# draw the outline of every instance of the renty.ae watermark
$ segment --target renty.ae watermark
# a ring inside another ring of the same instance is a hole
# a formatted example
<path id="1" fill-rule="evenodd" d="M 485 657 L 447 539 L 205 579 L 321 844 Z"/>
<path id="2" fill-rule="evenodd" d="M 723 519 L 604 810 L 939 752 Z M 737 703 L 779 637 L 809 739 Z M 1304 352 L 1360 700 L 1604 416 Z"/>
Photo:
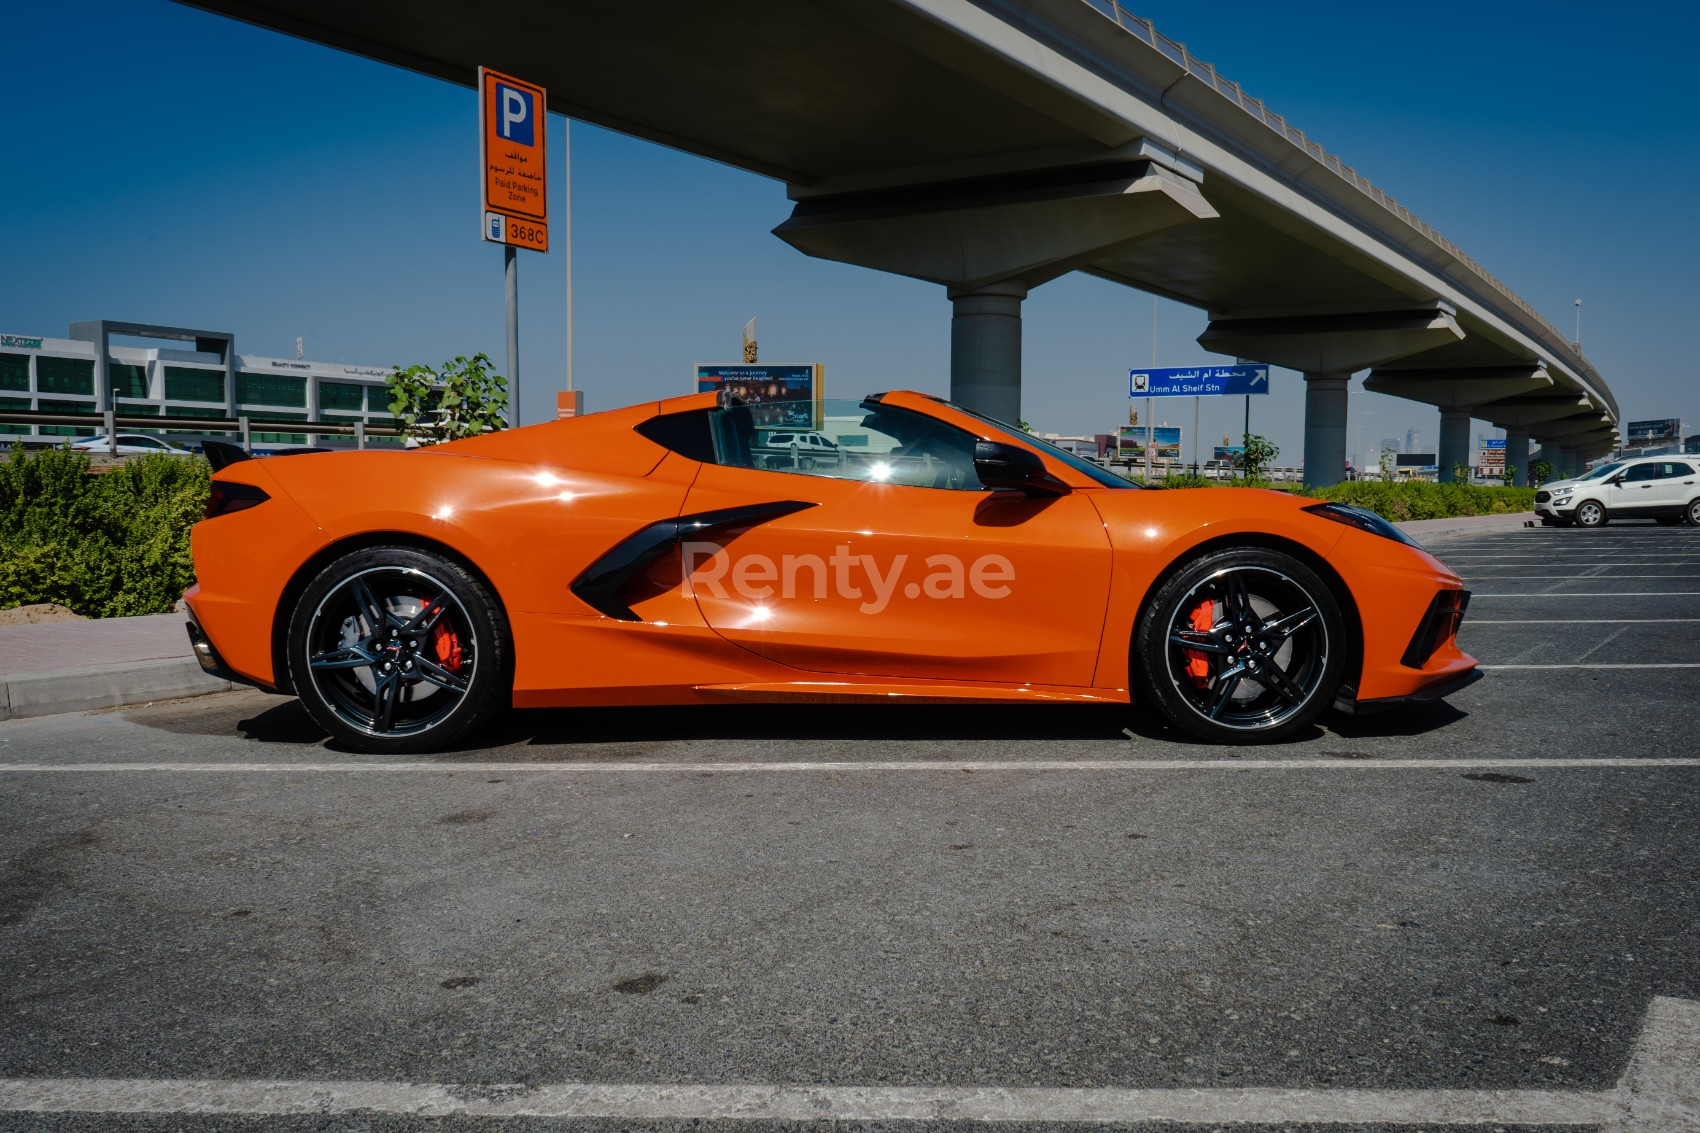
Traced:
<path id="1" fill-rule="evenodd" d="M 903 576 L 911 556 L 898 553 L 883 572 L 873 556 L 853 554 L 849 545 L 839 544 L 827 558 L 814 554 L 785 554 L 777 560 L 764 554 L 739 554 L 735 561 L 725 548 L 713 542 L 685 542 L 682 547 L 684 569 L 695 591 L 726 600 L 733 594 L 752 601 L 806 596 L 821 600 L 829 595 L 858 602 L 861 613 L 876 614 L 884 610 L 900 588 L 904 598 L 963 599 L 970 592 L 987 600 L 1007 597 L 1015 577 L 1014 565 L 1002 555 L 984 554 L 967 563 L 953 554 L 935 554 L 922 559 L 925 575 L 905 581 Z"/>

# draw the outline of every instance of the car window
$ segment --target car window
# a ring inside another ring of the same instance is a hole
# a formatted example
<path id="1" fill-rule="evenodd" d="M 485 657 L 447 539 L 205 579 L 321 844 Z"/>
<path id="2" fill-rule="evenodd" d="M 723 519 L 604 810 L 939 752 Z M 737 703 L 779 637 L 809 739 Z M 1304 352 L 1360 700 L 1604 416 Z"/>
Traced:
<path id="1" fill-rule="evenodd" d="M 1141 486 L 1065 449 L 1017 427 L 953 403 L 945 403 L 960 411 L 988 423 L 1009 436 L 1048 454 L 1104 487 L 1131 489 Z"/>
<path id="2" fill-rule="evenodd" d="M 1607 476 L 1624 467 L 1624 462 L 1619 461 L 1606 464 L 1592 470 L 1584 475 L 1574 478 L 1578 480 L 1592 480 Z"/>
<path id="3" fill-rule="evenodd" d="M 712 412 L 717 464 L 833 478 L 954 490 L 984 490 L 973 467 L 974 435 L 916 411 L 868 401 L 772 402 L 719 408 Z M 764 424 L 812 424 L 811 433 L 766 432 Z"/>
<path id="4" fill-rule="evenodd" d="M 1697 473 L 1690 465 L 1680 462 L 1663 462 L 1659 467 L 1659 474 L 1661 478 L 1677 478 L 1693 476 Z"/>
<path id="5" fill-rule="evenodd" d="M 1655 463 L 1645 463 L 1631 466 L 1625 474 L 1625 481 L 1630 482 L 1638 482 L 1647 481 L 1657 478 L 1659 466 Z"/>

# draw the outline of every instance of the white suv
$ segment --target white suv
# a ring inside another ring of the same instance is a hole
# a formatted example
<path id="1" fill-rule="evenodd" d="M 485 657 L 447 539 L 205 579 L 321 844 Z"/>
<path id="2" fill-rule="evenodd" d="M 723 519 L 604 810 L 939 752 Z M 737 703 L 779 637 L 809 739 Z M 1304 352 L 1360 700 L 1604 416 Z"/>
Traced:
<path id="1" fill-rule="evenodd" d="M 834 468 L 839 462 L 840 450 L 835 442 L 815 431 L 776 431 L 767 434 L 761 441 L 761 449 L 776 454 L 782 459 L 789 458 L 789 467 L 807 469 L 819 467 Z"/>
<path id="2" fill-rule="evenodd" d="M 1692 455 L 1667 455 L 1607 463 L 1578 478 L 1545 484 L 1535 496 L 1535 510 L 1544 525 L 1575 525 L 1589 528 L 1602 526 L 1613 518 L 1653 518 L 1665 526 L 1685 521 L 1700 527 L 1700 459 Z"/>

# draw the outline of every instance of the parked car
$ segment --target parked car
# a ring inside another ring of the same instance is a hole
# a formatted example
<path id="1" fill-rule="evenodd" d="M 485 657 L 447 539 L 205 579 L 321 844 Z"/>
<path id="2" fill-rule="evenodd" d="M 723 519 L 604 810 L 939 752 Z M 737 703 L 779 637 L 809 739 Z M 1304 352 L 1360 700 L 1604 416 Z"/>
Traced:
<path id="1" fill-rule="evenodd" d="M 872 457 L 814 469 L 767 467 L 749 405 L 707 392 L 449 442 L 410 452 L 370 450 L 252 459 L 233 446 L 208 444 L 214 472 L 205 519 L 194 528 L 189 633 L 202 666 L 228 679 L 294 695 L 338 742 L 386 756 L 433 749 L 480 730 L 503 708 L 726 703 L 1078 703 L 1131 705 L 1211 743 L 1275 741 L 1306 729 L 1330 706 L 1356 712 L 1447 696 L 1481 675 L 1455 637 L 1469 599 L 1459 577 L 1384 518 L 1354 508 L 1260 489 L 1146 490 L 1025 432 L 920 392 L 893 391 L 826 407 Z"/>
<path id="2" fill-rule="evenodd" d="M 117 434 L 116 452 L 120 455 L 140 455 L 160 453 L 176 456 L 186 457 L 196 455 L 192 451 L 158 437 L 142 434 Z M 96 435 L 71 442 L 72 449 L 93 454 L 110 453 L 112 449 L 107 435 Z"/>
<path id="3" fill-rule="evenodd" d="M 789 467 L 805 469 L 835 465 L 840 458 L 840 450 L 836 442 L 815 431 L 773 431 L 760 438 L 760 448 L 789 462 Z"/>
<path id="4" fill-rule="evenodd" d="M 1666 455 L 1610 462 L 1597 467 L 1582 476 L 1543 485 L 1536 493 L 1535 509 L 1544 526 L 1574 525 L 1585 528 L 1601 527 L 1615 518 L 1651 518 L 1666 526 L 1685 522 L 1700 527 L 1700 458 Z"/>

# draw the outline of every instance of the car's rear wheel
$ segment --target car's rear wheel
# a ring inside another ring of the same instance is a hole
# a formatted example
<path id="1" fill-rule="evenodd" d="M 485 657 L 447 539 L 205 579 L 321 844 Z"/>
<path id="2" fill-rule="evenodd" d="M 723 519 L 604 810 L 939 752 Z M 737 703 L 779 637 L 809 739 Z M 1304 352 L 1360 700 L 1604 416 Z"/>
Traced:
<path id="1" fill-rule="evenodd" d="M 1141 619 L 1134 649 L 1150 700 L 1174 726 L 1218 744 L 1278 741 L 1310 725 L 1332 702 L 1342 679 L 1347 634 L 1338 603 L 1327 585 L 1311 568 L 1289 554 L 1257 547 L 1215 551 L 1188 564 L 1158 589 Z"/>
<path id="2" fill-rule="evenodd" d="M 1576 507 L 1574 522 L 1578 527 L 1587 528 L 1595 528 L 1603 526 L 1607 523 L 1609 518 L 1605 506 L 1593 500 L 1585 500 Z"/>
<path id="3" fill-rule="evenodd" d="M 1685 513 L 1685 518 L 1689 524 L 1696 527 L 1700 527 L 1700 497 L 1689 503 Z"/>
<path id="4" fill-rule="evenodd" d="M 511 637 L 503 609 L 485 584 L 457 561 L 416 548 L 389 545 L 352 552 L 330 563 L 307 585 L 290 616 L 287 657 L 295 690 L 312 717 L 336 739 L 358 750 L 382 754 L 404 754 L 430 750 L 451 743 L 485 722 L 511 701 Z"/>

